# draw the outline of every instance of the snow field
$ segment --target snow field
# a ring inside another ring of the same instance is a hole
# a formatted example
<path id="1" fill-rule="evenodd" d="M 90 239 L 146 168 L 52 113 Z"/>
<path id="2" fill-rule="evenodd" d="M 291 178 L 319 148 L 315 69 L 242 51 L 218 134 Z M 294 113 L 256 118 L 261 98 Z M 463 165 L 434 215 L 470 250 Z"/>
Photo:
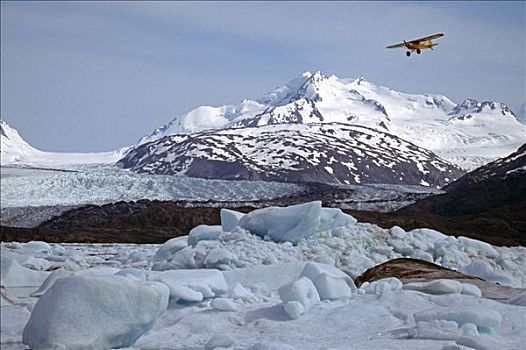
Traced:
<path id="1" fill-rule="evenodd" d="M 162 245 L 102 245 L 48 244 L 44 242 L 2 243 L 2 318 L 9 314 L 9 320 L 2 323 L 2 348 L 22 348 L 22 341 L 35 349 L 52 348 L 102 349 L 127 346 L 133 349 L 200 349 L 229 348 L 238 350 L 269 349 L 352 349 L 458 349 L 521 348 L 526 333 L 521 325 L 526 319 L 526 310 L 523 306 L 524 293 L 507 304 L 480 297 L 482 292 L 474 285 L 448 280 L 404 284 L 394 277 L 363 284 L 358 290 L 352 279 L 374 265 L 399 256 L 421 257 L 458 270 L 482 260 L 487 275 L 507 278 L 508 283 L 522 288 L 526 285 L 523 271 L 526 249 L 521 247 L 494 247 L 477 241 L 446 236 L 436 231 L 423 229 L 406 232 L 397 227 L 385 230 L 373 225 L 360 223 L 338 211 L 321 207 L 318 201 L 281 209 L 258 210 L 246 215 L 226 212 L 221 226 L 195 228 L 190 236 L 173 238 Z M 247 217 L 262 237 L 240 226 Z M 33 286 L 26 289 L 17 289 L 21 284 Z"/>

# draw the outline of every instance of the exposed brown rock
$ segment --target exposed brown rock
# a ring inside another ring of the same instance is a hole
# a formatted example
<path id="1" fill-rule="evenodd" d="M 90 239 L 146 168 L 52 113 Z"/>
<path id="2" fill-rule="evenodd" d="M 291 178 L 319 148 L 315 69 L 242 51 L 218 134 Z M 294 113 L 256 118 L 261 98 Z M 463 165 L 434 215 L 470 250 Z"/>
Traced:
<path id="1" fill-rule="evenodd" d="M 404 284 L 414 282 L 428 282 L 440 279 L 450 279 L 465 283 L 469 283 L 477 286 L 481 291 L 483 297 L 500 301 L 506 301 L 512 299 L 526 291 L 526 289 L 504 286 L 472 276 L 463 274 L 459 272 L 425 261 L 409 258 L 398 258 L 386 262 L 369 269 L 355 279 L 355 283 L 357 287 L 361 286 L 364 282 L 372 282 L 381 279 L 391 277 L 395 277 L 402 281 Z"/>
<path id="2" fill-rule="evenodd" d="M 440 279 L 479 279 L 479 278 L 462 274 L 462 273 L 440 266 L 436 264 L 421 260 L 409 258 L 397 258 L 378 265 L 367 270 L 361 275 L 356 278 L 355 283 L 357 287 L 361 286 L 364 282 L 370 282 L 384 278 L 395 277 L 401 280 L 402 282 L 410 280 L 419 279 L 429 280 Z"/>

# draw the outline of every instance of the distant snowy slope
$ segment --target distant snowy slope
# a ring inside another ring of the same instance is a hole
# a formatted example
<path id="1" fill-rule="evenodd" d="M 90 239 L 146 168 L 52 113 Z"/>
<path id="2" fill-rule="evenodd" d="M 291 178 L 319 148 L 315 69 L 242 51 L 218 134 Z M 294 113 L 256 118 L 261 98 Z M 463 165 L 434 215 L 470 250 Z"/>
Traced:
<path id="1" fill-rule="evenodd" d="M 111 152 L 89 153 L 67 153 L 45 152 L 36 149 L 31 146 L 19 135 L 18 131 L 13 128 L 3 121 L 0 121 L 1 153 L 1 166 L 12 165 L 20 165 L 48 167 L 79 164 L 104 164 L 113 163 L 123 156 L 127 149 L 125 148 Z"/>
<path id="2" fill-rule="evenodd" d="M 511 153 L 526 141 L 526 127 L 518 123 L 513 113 L 505 104 L 491 101 L 480 102 L 469 98 L 456 106 L 444 96 L 434 95 L 412 95 L 400 93 L 362 80 L 353 81 L 356 89 L 363 95 L 380 102 L 385 108 L 392 121 L 390 131 L 396 135 L 434 152 L 440 156 L 468 170 L 473 169 L 488 162 Z"/>
<path id="3" fill-rule="evenodd" d="M 526 103 L 522 103 L 521 105 L 516 108 L 516 112 L 515 114 L 518 121 L 523 124 L 526 124 Z"/>
<path id="4" fill-rule="evenodd" d="M 14 163 L 18 162 L 22 159 L 28 158 L 41 152 L 30 146 L 27 142 L 25 142 L 19 134 L 18 131 L 12 128 L 6 123 L 4 121 L 0 121 L 0 134 L 1 146 L 0 150 L 1 158 L 1 163 L 2 165 L 10 163 Z"/>
<path id="5" fill-rule="evenodd" d="M 232 128 L 168 137 L 136 147 L 116 164 L 140 172 L 159 174 L 183 174 L 196 177 L 224 179 L 240 179 L 295 182 L 352 183 L 384 183 L 441 186 L 461 175 L 462 171 L 429 151 L 420 148 L 393 135 L 371 128 L 334 123 L 316 124 L 287 124 L 267 125 L 258 127 Z"/>
<path id="6" fill-rule="evenodd" d="M 449 186 L 445 187 L 447 191 L 464 189 L 477 184 L 490 181 L 496 182 L 500 185 L 512 178 L 520 178 L 526 180 L 526 142 L 515 152 L 506 157 L 498 159 L 481 167 L 474 170 L 460 178 Z M 487 193 L 489 186 L 485 186 L 481 191 Z M 513 191 L 518 192 L 520 188 L 513 187 Z M 524 182 L 523 183 L 520 187 L 524 188 Z"/>
<path id="7" fill-rule="evenodd" d="M 371 127 L 388 132 L 430 150 L 447 159 L 467 169 L 471 169 L 508 154 L 526 141 L 526 126 L 519 124 L 508 106 L 492 101 L 482 102 L 467 100 L 458 105 L 441 95 L 401 93 L 369 82 L 363 78 L 353 79 L 341 79 L 333 75 L 329 76 L 323 74 L 306 72 L 299 77 L 255 99 L 244 99 L 240 104 L 217 107 L 201 106 L 187 113 L 176 117 L 168 123 L 140 140 L 139 144 L 159 139 L 168 135 L 192 133 L 210 129 L 251 126 L 285 123 L 304 124 L 309 123 L 329 123 L 333 122 Z"/>

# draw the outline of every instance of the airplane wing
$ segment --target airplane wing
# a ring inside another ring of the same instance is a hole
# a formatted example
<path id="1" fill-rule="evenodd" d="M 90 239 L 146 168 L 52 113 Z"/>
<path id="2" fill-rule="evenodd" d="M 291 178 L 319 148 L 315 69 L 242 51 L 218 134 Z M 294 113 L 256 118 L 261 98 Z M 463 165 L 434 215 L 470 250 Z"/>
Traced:
<path id="1" fill-rule="evenodd" d="M 390 45 L 392 46 L 388 46 L 385 48 L 398 48 L 405 47 L 405 44 L 403 43 L 399 43 L 401 44 Z"/>
<path id="2" fill-rule="evenodd" d="M 438 33 L 436 34 L 435 34 L 421 38 L 410 41 L 410 43 L 419 43 L 424 41 L 436 39 L 441 37 L 445 35 L 442 33 Z"/>

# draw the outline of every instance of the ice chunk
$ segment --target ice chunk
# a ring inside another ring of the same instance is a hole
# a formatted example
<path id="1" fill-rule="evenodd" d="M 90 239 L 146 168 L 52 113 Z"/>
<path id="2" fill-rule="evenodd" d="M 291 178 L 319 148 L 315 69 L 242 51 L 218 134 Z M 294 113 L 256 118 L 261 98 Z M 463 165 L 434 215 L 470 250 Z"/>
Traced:
<path id="1" fill-rule="evenodd" d="M 468 283 L 462 283 L 462 287 L 461 294 L 474 296 L 475 297 L 481 297 L 482 295 L 482 293 L 480 289 L 475 285 Z"/>
<path id="2" fill-rule="evenodd" d="M 205 346 L 205 350 L 212 350 L 218 348 L 228 348 L 234 345 L 235 342 L 233 338 L 227 334 L 223 334 L 225 335 L 216 335 L 211 338 L 206 344 Z"/>
<path id="3" fill-rule="evenodd" d="M 155 262 L 152 266 L 152 270 L 156 271 L 160 271 L 176 269 L 192 268 L 196 268 L 195 253 L 196 253 L 195 249 L 190 246 L 188 246 L 178 251 L 168 260 Z"/>
<path id="4" fill-rule="evenodd" d="M 2 285 L 0 285 L 0 307 L 11 306 L 15 305 L 20 303 L 20 301 L 17 297 L 13 295 Z"/>
<path id="5" fill-rule="evenodd" d="M 221 209 L 220 213 L 222 230 L 225 232 L 229 232 L 233 230 L 238 224 L 239 220 L 246 214 L 235 211 L 227 209 Z"/>
<path id="6" fill-rule="evenodd" d="M 208 240 L 217 240 L 220 236 L 222 232 L 221 226 L 215 225 L 198 225 L 191 230 L 189 234 L 187 239 L 188 245 L 195 246 L 199 241 Z"/>
<path id="7" fill-rule="evenodd" d="M 230 289 L 229 293 L 230 297 L 236 299 L 240 299 L 244 301 L 252 300 L 254 297 L 253 293 L 249 290 L 241 285 L 240 283 L 237 283 Z"/>
<path id="8" fill-rule="evenodd" d="M 22 339 L 21 335 L 24 327 L 30 317 L 30 313 L 26 307 L 5 307 L 5 306 L 1 308 L 0 317 L 0 321 L 1 347 L 9 348 L 9 343 L 20 343 Z"/>
<path id="9" fill-rule="evenodd" d="M 51 251 L 51 247 L 48 243 L 41 241 L 29 241 L 31 242 L 24 243 L 23 246 L 26 249 L 31 250 L 38 253 L 48 253 Z"/>
<path id="10" fill-rule="evenodd" d="M 467 265 L 460 268 L 459 271 L 465 274 L 478 277 L 483 279 L 489 281 L 505 285 L 512 285 L 513 282 L 509 275 L 502 271 L 497 271 L 496 268 L 492 267 L 488 261 L 482 260 L 477 260 L 479 261 L 474 261 Z"/>
<path id="11" fill-rule="evenodd" d="M 404 285 L 403 289 L 408 290 L 413 290 L 422 292 L 430 294 L 459 294 L 463 289 L 462 283 L 455 280 L 443 279 L 439 279 L 428 282 L 416 283 L 408 283 Z"/>
<path id="12" fill-rule="evenodd" d="M 364 283 L 361 287 L 361 289 L 363 288 L 367 294 L 380 294 L 386 291 L 394 291 L 401 290 L 404 284 L 398 279 L 394 277 L 390 277 L 388 278 L 380 279 L 367 284 Z"/>
<path id="13" fill-rule="evenodd" d="M 140 281 L 144 281 L 146 280 L 149 273 L 148 271 L 141 269 L 133 268 L 129 268 L 121 269 L 121 270 L 115 273 L 115 275 L 128 277 L 136 279 Z"/>
<path id="14" fill-rule="evenodd" d="M 165 242 L 157 251 L 152 261 L 163 261 L 168 259 L 172 257 L 175 253 L 184 248 L 188 246 L 188 237 L 186 236 L 179 237 L 173 238 Z"/>
<path id="15" fill-rule="evenodd" d="M 462 332 L 459 330 L 458 325 L 455 321 L 439 320 L 435 320 L 431 321 L 420 321 L 416 323 L 416 327 L 410 331 L 410 335 L 415 338 L 425 339 L 444 340 L 455 340 L 462 335 Z"/>
<path id="16" fill-rule="evenodd" d="M 495 257 L 499 255 L 494 247 L 488 243 L 465 237 L 461 236 L 457 238 L 458 243 L 462 244 L 464 246 L 464 250 L 469 254 L 477 255 L 479 254 L 483 254 L 491 257 Z"/>
<path id="17" fill-rule="evenodd" d="M 345 298 L 350 297 L 352 293 L 351 289 L 344 279 L 336 278 L 325 273 L 323 273 L 318 275 L 312 280 L 318 292 L 320 299 L 325 300 L 331 300 Z"/>
<path id="18" fill-rule="evenodd" d="M 357 223 L 357 220 L 349 214 L 345 214 L 341 209 L 337 208 L 321 208 L 320 215 L 320 228 L 324 229 L 327 228 L 333 228 L 341 226 L 354 225 Z"/>
<path id="19" fill-rule="evenodd" d="M 462 331 L 463 336 L 475 336 L 479 334 L 478 331 L 477 326 L 474 324 L 470 323 L 466 323 L 460 327 L 461 333 Z"/>
<path id="20" fill-rule="evenodd" d="M 37 290 L 31 294 L 31 296 L 36 297 L 38 297 L 42 295 L 50 288 L 51 288 L 57 279 L 67 277 L 73 276 L 73 272 L 64 270 L 63 269 L 59 269 L 54 271 L 48 276 Z"/>
<path id="21" fill-rule="evenodd" d="M 205 298 L 209 298 L 224 295 L 228 290 L 228 286 L 222 274 L 219 270 L 209 269 L 196 269 L 192 270 L 171 270 L 160 273 L 154 280 L 166 284 L 170 290 L 170 298 L 180 299 L 187 301 L 199 301 Z"/>
<path id="22" fill-rule="evenodd" d="M 320 223 L 321 201 L 312 202 L 285 207 L 271 207 L 254 210 L 243 217 L 239 222 L 239 226 L 261 237 L 268 237 L 276 242 L 291 242 L 295 244 L 301 239 L 311 236 Z"/>
<path id="23" fill-rule="evenodd" d="M 403 239 L 406 235 L 406 234 L 405 230 L 404 230 L 398 226 L 394 226 L 389 229 L 389 233 L 394 237 L 396 238 Z"/>
<path id="24" fill-rule="evenodd" d="M 216 298 L 212 300 L 211 305 L 214 309 L 222 311 L 238 311 L 239 309 L 237 305 L 232 299 L 228 298 Z"/>
<path id="25" fill-rule="evenodd" d="M 308 312 L 312 306 L 317 304 L 320 302 L 320 298 L 315 286 L 311 280 L 305 277 L 302 277 L 297 280 L 283 286 L 278 291 L 279 295 L 285 305 L 285 309 L 291 318 L 297 318 L 302 314 Z M 286 304 L 290 302 L 299 302 L 303 308 L 302 312 L 298 314 L 298 306 L 296 303 L 292 303 L 288 308 Z M 293 311 L 290 314 L 289 311 Z"/>
<path id="26" fill-rule="evenodd" d="M 45 259 L 28 256 L 28 257 L 25 258 L 20 260 L 19 263 L 23 266 L 28 268 L 32 270 L 43 271 L 47 269 L 52 265 L 49 261 Z"/>
<path id="27" fill-rule="evenodd" d="M 353 285 L 355 290 L 354 281 L 345 273 L 334 266 L 326 264 L 311 262 L 307 262 L 304 267 L 300 274 L 300 277 L 306 277 L 312 280 L 318 275 L 323 273 L 327 275 L 335 278 L 342 279 L 350 285 Z"/>
<path id="28" fill-rule="evenodd" d="M 502 349 L 506 347 L 501 343 L 498 339 L 493 336 L 486 334 L 481 334 L 477 336 L 467 336 L 461 337 L 457 339 L 456 344 L 466 346 L 472 349 L 477 350 L 489 350 Z"/>
<path id="29" fill-rule="evenodd" d="M 62 246 L 58 244 L 53 244 L 51 247 L 51 254 L 56 256 L 60 256 L 65 254 L 66 252 L 65 248 Z"/>
<path id="30" fill-rule="evenodd" d="M 175 300 L 180 300 L 190 302 L 201 302 L 204 298 L 203 291 L 197 291 L 189 287 L 181 285 L 177 286 L 170 286 L 170 299 Z M 211 294 L 210 290 L 205 292 L 206 293 Z"/>
<path id="31" fill-rule="evenodd" d="M 421 228 L 417 229 L 414 229 L 408 232 L 408 234 L 413 235 L 421 239 L 424 239 L 432 243 L 436 241 L 444 239 L 448 237 L 448 236 L 438 231 L 426 228 Z"/>
<path id="32" fill-rule="evenodd" d="M 27 296 L 37 289 L 47 277 L 50 273 L 46 272 L 34 271 L 22 266 L 14 259 L 8 256 L 1 255 L 0 262 L 1 276 L 0 283 L 8 289 L 13 294 L 18 297 Z"/>
<path id="33" fill-rule="evenodd" d="M 227 250 L 223 248 L 214 248 L 208 252 L 204 261 L 205 268 L 215 268 L 219 267 L 219 265 L 223 264 L 228 265 L 231 261 L 235 259 L 234 254 Z"/>
<path id="34" fill-rule="evenodd" d="M 502 317 L 500 313 L 494 310 L 488 308 L 478 307 L 477 308 L 461 306 L 452 306 L 450 307 L 439 307 L 421 311 L 414 314 L 415 321 L 425 321 L 442 320 L 455 321 L 459 325 L 463 325 L 467 323 L 471 323 L 476 325 L 479 327 L 484 327 L 488 328 L 497 327 L 500 325 Z"/>
<path id="35" fill-rule="evenodd" d="M 102 266 L 97 266 L 86 269 L 75 271 L 75 275 L 77 276 L 94 277 L 100 277 L 113 275 L 119 272 L 121 270 L 119 269 L 114 267 Z"/>
<path id="36" fill-rule="evenodd" d="M 350 297 L 353 290 L 356 290 L 353 280 L 346 274 L 332 265 L 318 263 L 308 262 L 305 266 L 300 275 L 302 277 L 306 277 L 312 280 L 322 300 L 343 298 Z"/>
<path id="37" fill-rule="evenodd" d="M 301 271 L 305 268 L 305 263 L 301 262 L 294 263 L 269 265 L 262 265 L 222 272 L 230 286 L 234 286 L 238 283 L 245 286 L 251 286 L 264 284 L 268 289 L 276 291 L 282 286 L 299 278 Z"/>
<path id="38" fill-rule="evenodd" d="M 119 276 L 103 277 L 88 277 L 74 276 L 57 279 L 54 284 L 38 301 L 34 307 L 29 320 L 23 331 L 23 343 L 29 345 L 33 349 L 66 348 L 103 349 L 130 346 L 145 332 L 152 326 L 155 321 L 167 308 L 169 291 L 167 287 L 162 284 L 153 282 L 140 282 L 132 279 Z"/>
<path id="39" fill-rule="evenodd" d="M 296 319 L 306 312 L 305 307 L 298 301 L 290 301 L 284 304 L 284 309 L 291 319 Z"/>

